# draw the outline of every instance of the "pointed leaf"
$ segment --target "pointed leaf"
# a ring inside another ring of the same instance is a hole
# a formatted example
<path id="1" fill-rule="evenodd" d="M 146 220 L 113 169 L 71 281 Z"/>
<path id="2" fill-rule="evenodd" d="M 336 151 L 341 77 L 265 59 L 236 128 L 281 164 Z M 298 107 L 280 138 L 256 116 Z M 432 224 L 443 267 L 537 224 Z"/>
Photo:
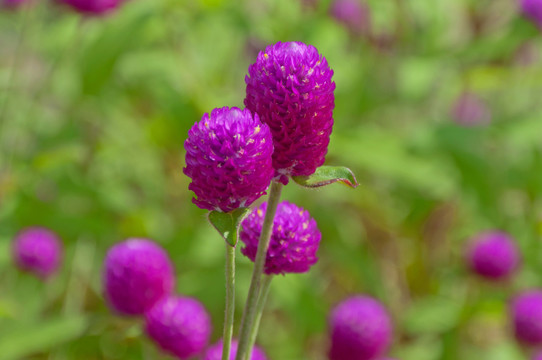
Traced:
<path id="1" fill-rule="evenodd" d="M 226 241 L 230 246 L 235 246 L 238 240 L 239 229 L 242 221 L 248 214 L 251 210 L 248 208 L 239 208 L 228 213 L 225 213 L 217 211 L 211 211 L 208 216 L 209 221 Z"/>
<path id="2" fill-rule="evenodd" d="M 322 166 L 317 169 L 315 173 L 309 176 L 292 176 L 293 180 L 298 184 L 305 187 L 313 188 L 328 185 L 337 182 L 342 183 L 350 187 L 355 188 L 359 185 L 353 172 L 349 169 L 345 167 L 335 166 Z"/>

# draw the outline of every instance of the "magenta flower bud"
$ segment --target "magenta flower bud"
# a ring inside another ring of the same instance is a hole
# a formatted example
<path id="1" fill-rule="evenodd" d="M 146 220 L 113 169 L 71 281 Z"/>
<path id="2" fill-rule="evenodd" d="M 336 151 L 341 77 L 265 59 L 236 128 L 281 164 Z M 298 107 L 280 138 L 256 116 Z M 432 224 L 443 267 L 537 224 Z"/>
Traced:
<path id="1" fill-rule="evenodd" d="M 105 15 L 115 10 L 122 2 L 122 0 L 58 0 L 61 2 L 71 7 L 75 11 L 85 15 L 92 16 L 98 16 Z"/>
<path id="2" fill-rule="evenodd" d="M 468 250 L 467 257 L 468 264 L 472 271 L 485 278 L 491 280 L 499 280 L 509 276 L 517 269 L 520 262 L 520 255 L 514 240 L 505 233 L 496 231 L 479 234 L 474 240 Z"/>
<path id="3" fill-rule="evenodd" d="M 159 300 L 172 292 L 175 283 L 174 268 L 165 250 L 152 241 L 145 239 L 132 238 L 113 246 L 108 252 L 105 260 L 103 277 L 105 296 L 109 303 L 117 312 L 127 315 L 140 315 L 149 309 Z"/>
<path id="4" fill-rule="evenodd" d="M 207 345 L 211 334 L 211 319 L 203 305 L 198 301 L 192 298 L 171 296 L 162 299 L 149 311 L 145 314 L 146 324 L 146 331 L 150 338 L 154 340 L 164 351 L 174 355 L 180 359 L 187 359 L 201 354 Z"/>
<path id="5" fill-rule="evenodd" d="M 467 126 L 465 127 L 484 125 L 488 124 L 491 120 L 491 113 L 484 101 L 474 94 L 470 93 L 464 93 L 458 97 L 452 108 L 452 118 L 458 125 Z"/>
<path id="6" fill-rule="evenodd" d="M 369 360 L 376 359 L 387 351 L 391 343 L 392 337 L 392 322 L 385 308 L 376 300 L 370 297 L 364 296 L 354 296 L 342 302 L 332 311 L 330 320 L 331 330 L 331 349 L 329 355 L 329 360 Z"/>
<path id="7" fill-rule="evenodd" d="M 345 25 L 352 33 L 358 34 L 367 33 L 370 26 L 370 12 L 367 5 L 359 0 L 336 0 L 332 3 L 330 11 L 332 16 L 339 22 Z"/>
<path id="8" fill-rule="evenodd" d="M 511 312 L 513 323 L 515 336 L 518 341 L 527 345 L 537 346 L 542 344 L 542 290 L 537 289 L 524 292 L 515 298 L 511 305 Z"/>
<path id="9" fill-rule="evenodd" d="M 283 201 L 278 206 L 273 225 L 273 230 L 267 255 L 264 270 L 266 274 L 305 273 L 319 260 L 316 255 L 321 239 L 321 234 L 317 227 L 316 222 L 307 211 L 287 201 Z M 267 202 L 263 202 L 256 210 L 250 213 L 242 223 L 242 229 L 240 233 L 240 239 L 245 245 L 240 251 L 254 262 L 255 260 L 259 239 L 262 229 L 263 221 L 267 208 Z"/>
<path id="10" fill-rule="evenodd" d="M 542 29 L 542 0 L 520 0 L 521 9 L 525 17 L 532 21 L 537 26 Z"/>
<path id="11" fill-rule="evenodd" d="M 260 52 L 255 63 L 250 66 L 245 81 L 247 85 L 245 103 L 248 109 L 259 116 L 263 123 L 268 124 L 272 133 L 274 142 L 273 165 L 276 171 L 276 178 L 284 184 L 288 184 L 288 176 L 307 176 L 313 174 L 317 168 L 324 163 L 333 124 L 334 94 L 335 84 L 332 80 L 333 73 L 324 57 L 320 55 L 315 47 L 299 42 L 280 42 Z"/>
<path id="12" fill-rule="evenodd" d="M 223 343 L 222 338 L 220 341 L 208 348 L 208 349 L 203 360 L 221 360 L 222 358 Z M 267 360 L 264 352 L 256 346 L 252 350 L 251 356 L 249 360 Z M 237 340 L 232 340 L 230 351 L 230 360 L 234 360 L 237 354 L 238 342 Z"/>
<path id="13" fill-rule="evenodd" d="M 273 176 L 272 159 L 273 147 L 271 133 L 268 126 L 262 123 L 257 115 L 252 116 L 251 111 L 224 107 L 215 109 L 210 114 L 205 114 L 202 119 L 191 128 L 184 146 L 186 150 L 186 166 L 183 170 L 186 175 L 192 179 L 189 189 L 194 192 L 196 196 L 193 201 L 197 206 L 203 209 L 229 212 L 240 207 L 247 207 L 266 192 Z"/>
<path id="14" fill-rule="evenodd" d="M 19 232 L 14 239 L 12 250 L 15 263 L 20 269 L 34 274 L 44 279 L 52 275 L 58 268 L 60 264 L 62 255 L 62 246 L 61 242 L 55 233 L 45 228 L 39 227 L 29 227 Z"/>

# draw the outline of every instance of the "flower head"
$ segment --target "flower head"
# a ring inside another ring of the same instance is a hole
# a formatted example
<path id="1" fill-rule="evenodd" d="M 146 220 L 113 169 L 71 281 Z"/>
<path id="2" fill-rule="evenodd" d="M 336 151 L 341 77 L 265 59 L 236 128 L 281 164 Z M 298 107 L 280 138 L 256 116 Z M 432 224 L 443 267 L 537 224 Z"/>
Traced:
<path id="1" fill-rule="evenodd" d="M 163 297 L 170 294 L 174 286 L 174 270 L 168 255 L 158 244 L 146 239 L 132 238 L 113 246 L 108 252 L 105 260 L 103 277 L 105 296 L 111 306 L 121 314 L 132 315 L 140 315 L 149 309 L 159 300 Z"/>
<path id="2" fill-rule="evenodd" d="M 520 0 L 521 9 L 525 17 L 529 19 L 534 23 L 540 28 L 542 29 L 542 0 Z"/>
<path id="3" fill-rule="evenodd" d="M 330 10 L 331 14 L 338 22 L 342 23 L 355 34 L 360 34 L 365 33 L 369 30 L 370 22 L 370 13 L 367 5 L 359 0 L 334 0 Z"/>
<path id="4" fill-rule="evenodd" d="M 146 326 L 146 332 L 162 349 L 176 356 L 181 359 L 187 359 L 202 353 L 208 343 L 211 332 L 211 322 L 210 317 L 202 304 L 198 301 L 192 298 L 171 296 L 163 298 L 149 311 L 145 314 Z"/>
<path id="5" fill-rule="evenodd" d="M 223 343 L 222 338 L 220 341 L 208 348 L 208 349 L 203 360 L 221 360 L 222 358 Z M 251 356 L 249 360 L 267 360 L 265 354 L 262 350 L 257 347 L 254 347 Z M 237 354 L 238 342 L 237 340 L 232 340 L 230 354 L 230 360 L 234 360 Z"/>
<path id="6" fill-rule="evenodd" d="M 85 15 L 96 16 L 104 15 L 113 11 L 121 4 L 123 0 L 58 0 L 61 2 L 71 7 L 75 11 Z"/>
<path id="7" fill-rule="evenodd" d="M 484 125 L 489 123 L 491 119 L 491 112 L 485 102 L 475 94 L 465 92 L 457 98 L 452 108 L 452 113 L 451 115 L 454 121 L 459 125 L 466 126 L 466 127 Z"/>
<path id="8" fill-rule="evenodd" d="M 369 360 L 377 358 L 387 351 L 390 345 L 392 337 L 392 324 L 389 316 L 386 310 L 379 302 L 372 298 L 364 296 L 357 296 L 347 299 L 336 307 L 331 314 L 330 322 L 331 328 L 331 347 L 329 360 Z"/>
<path id="9" fill-rule="evenodd" d="M 524 292 L 518 296 L 512 301 L 511 312 L 515 336 L 518 341 L 528 345 L 542 345 L 542 290 L 537 289 Z"/>
<path id="10" fill-rule="evenodd" d="M 335 84 L 332 80 L 333 73 L 324 57 L 320 55 L 315 47 L 299 42 L 280 42 L 260 52 L 255 63 L 250 66 L 245 81 L 247 85 L 245 103 L 248 109 L 259 116 L 264 123 L 268 124 L 272 132 L 274 145 L 273 164 L 278 180 L 285 184 L 288 182 L 288 176 L 307 176 L 313 174 L 317 168 L 324 163 L 333 123 L 334 95 Z"/>
<path id="11" fill-rule="evenodd" d="M 475 273 L 485 278 L 492 280 L 499 280 L 505 278 L 513 273 L 518 267 L 520 260 L 520 256 L 516 245 L 513 239 L 503 232 L 494 231 L 479 234 L 468 250 L 467 257 L 468 264 Z"/>
<path id="12" fill-rule="evenodd" d="M 307 211 L 287 201 L 283 201 L 278 206 L 273 225 L 273 230 L 268 251 L 264 270 L 266 274 L 304 273 L 319 260 L 316 255 L 321 238 L 321 234 L 317 227 L 316 222 Z M 264 202 L 243 220 L 240 238 L 244 245 L 241 252 L 253 261 L 255 260 L 260 234 L 262 230 L 263 222 L 267 208 L 267 202 Z"/>
<path id="13" fill-rule="evenodd" d="M 60 265 L 62 254 L 62 245 L 56 234 L 46 228 L 38 227 L 30 227 L 23 230 L 16 235 L 12 248 L 14 260 L 16 264 L 20 269 L 33 273 L 42 278 L 46 278 L 53 274 Z"/>
<path id="14" fill-rule="evenodd" d="M 196 196 L 193 201 L 197 206 L 203 209 L 214 210 L 229 212 L 240 207 L 247 207 L 264 194 L 270 183 L 273 173 L 271 158 L 273 151 L 271 134 L 268 126 L 260 122 L 257 113 L 253 117 L 249 110 L 225 107 L 214 109 L 210 114 L 205 114 L 200 122 L 195 124 L 189 132 L 189 136 L 184 145 L 186 150 L 186 166 L 183 172 L 192 179 L 189 189 L 194 192 Z"/>

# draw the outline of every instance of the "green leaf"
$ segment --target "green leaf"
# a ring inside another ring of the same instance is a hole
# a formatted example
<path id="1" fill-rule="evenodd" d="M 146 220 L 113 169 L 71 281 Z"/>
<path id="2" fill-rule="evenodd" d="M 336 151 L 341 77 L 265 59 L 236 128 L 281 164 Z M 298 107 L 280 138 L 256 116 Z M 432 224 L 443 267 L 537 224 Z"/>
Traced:
<path id="1" fill-rule="evenodd" d="M 37 352 L 47 351 L 61 344 L 80 337 L 89 326 L 89 318 L 82 316 L 75 316 L 77 317 L 61 318 L 38 324 L 33 324 L 29 327 L 17 330 L 12 332 L 0 339 L 0 360 L 20 359 Z"/>
<path id="2" fill-rule="evenodd" d="M 335 166 L 322 166 L 317 169 L 315 173 L 309 176 L 292 176 L 293 180 L 298 184 L 305 187 L 313 188 L 328 185 L 337 182 L 342 183 L 355 189 L 359 185 L 353 172 L 349 169 L 345 167 Z"/>
<path id="3" fill-rule="evenodd" d="M 226 241 L 230 246 L 235 246 L 238 240 L 239 228 L 242 221 L 248 214 L 251 210 L 248 208 L 239 208 L 228 213 L 217 211 L 211 211 L 208 216 L 209 221 Z"/>

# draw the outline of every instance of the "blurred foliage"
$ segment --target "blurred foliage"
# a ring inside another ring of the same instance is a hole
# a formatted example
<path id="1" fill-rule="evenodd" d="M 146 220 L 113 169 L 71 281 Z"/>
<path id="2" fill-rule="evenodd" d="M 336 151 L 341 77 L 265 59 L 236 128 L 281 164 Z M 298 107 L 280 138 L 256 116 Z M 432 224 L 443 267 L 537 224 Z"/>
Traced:
<path id="1" fill-rule="evenodd" d="M 329 16 L 329 1 L 132 0 L 106 18 L 83 18 L 49 2 L 37 0 L 28 7 L 0 13 L 0 309 L 0 359 L 166 359 L 144 338 L 140 321 L 116 317 L 104 306 L 100 281 L 101 264 L 107 248 L 129 236 L 149 237 L 161 243 L 172 255 L 178 274 L 178 292 L 199 298 L 209 309 L 214 319 L 214 341 L 220 336 L 223 308 L 223 240 L 206 221 L 205 212 L 192 205 L 187 178 L 182 174 L 184 141 L 191 126 L 215 106 L 243 106 L 245 73 L 259 50 L 278 41 L 298 40 L 315 45 L 335 70 L 336 94 L 335 124 L 326 164 L 350 166 L 361 185 L 355 191 L 339 184 L 313 191 L 291 183 L 283 195 L 311 212 L 323 233 L 319 262 L 309 274 L 276 277 L 258 341 L 273 360 L 324 359 L 327 350 L 326 321 L 329 308 L 351 293 L 369 293 L 385 301 L 394 317 L 397 329 L 392 354 L 403 360 L 520 360 L 528 357 L 510 338 L 506 300 L 519 289 L 542 285 L 542 101 L 542 36 L 535 27 L 520 17 L 514 0 L 369 0 L 373 27 L 369 36 L 356 37 Z M 500 228 L 515 236 L 524 254 L 524 266 L 515 281 L 498 287 L 469 276 L 463 264 L 463 244 L 480 230 Z M 64 266 L 56 278 L 45 284 L 14 270 L 10 257 L 10 242 L 18 230 L 27 225 L 44 225 L 60 234 L 66 247 Z M 452 102 L 466 90 L 485 99 L 493 115 L 489 126 L 460 127 L 450 117 Z M 238 256 L 237 316 L 241 315 L 252 264 Z"/>

